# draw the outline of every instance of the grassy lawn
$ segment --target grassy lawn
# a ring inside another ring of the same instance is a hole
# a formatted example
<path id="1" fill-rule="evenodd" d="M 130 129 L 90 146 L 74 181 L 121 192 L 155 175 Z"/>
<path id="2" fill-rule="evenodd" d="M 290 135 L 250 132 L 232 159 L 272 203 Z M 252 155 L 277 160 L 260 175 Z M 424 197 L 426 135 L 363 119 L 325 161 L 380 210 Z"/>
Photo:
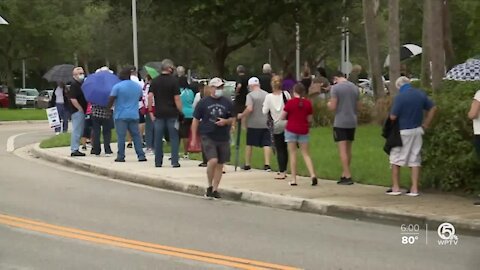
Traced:
<path id="1" fill-rule="evenodd" d="M 385 186 L 391 186 L 389 163 L 388 157 L 383 150 L 383 146 L 385 141 L 381 135 L 381 127 L 374 125 L 365 125 L 357 129 L 355 141 L 353 145 L 352 172 L 354 181 L 366 184 Z M 341 167 L 337 147 L 333 141 L 332 128 L 327 127 L 312 129 L 310 137 L 310 152 L 314 165 L 317 176 L 324 179 L 331 179 L 335 180 L 339 178 L 341 174 Z M 252 162 L 252 166 L 259 169 L 263 169 L 263 151 L 259 148 L 254 148 Z M 304 164 L 303 159 L 299 152 L 298 157 L 299 174 L 307 176 L 308 172 Z M 402 185 L 408 187 L 410 173 L 405 170 L 402 175 Z M 244 164 L 244 144 L 245 136 L 242 136 L 242 147 L 240 147 L 240 166 Z M 277 170 L 276 156 L 272 156 L 271 163 L 272 169 Z M 234 146 L 232 147 L 232 154 L 231 163 L 234 164 L 235 152 Z"/>
<path id="2" fill-rule="evenodd" d="M 70 146 L 71 133 L 62 133 L 58 135 L 55 135 L 47 139 L 43 140 L 40 144 L 40 148 L 46 148 L 63 147 Z M 112 130 L 112 143 L 116 143 L 117 142 L 117 138 L 115 130 Z M 103 150 L 103 145 L 102 148 Z"/>
<path id="3" fill-rule="evenodd" d="M 354 181 L 366 184 L 385 186 L 390 186 L 390 172 L 388 157 L 383 151 L 384 140 L 381 136 L 381 127 L 374 125 L 366 125 L 358 128 L 356 134 L 356 139 L 353 146 L 352 172 Z M 311 140 L 310 149 L 317 176 L 324 179 L 331 179 L 335 180 L 339 178 L 341 173 L 341 167 L 336 145 L 333 141 L 332 128 L 316 128 L 311 130 Z M 66 146 L 70 145 L 70 134 L 68 133 L 52 137 L 41 142 L 40 148 L 46 148 Z M 253 152 L 252 166 L 259 169 L 263 169 L 263 153 L 261 149 L 255 148 Z M 299 175 L 309 175 L 300 154 L 298 154 Z M 242 140 L 240 150 L 240 166 L 244 164 L 244 157 L 245 131 L 242 131 Z M 402 181 L 403 186 L 408 187 L 410 173 L 404 169 L 402 176 Z M 271 163 L 273 169 L 277 170 L 276 156 L 272 156 Z M 234 165 L 235 155 L 235 147 L 232 147 L 231 165 Z M 201 160 L 201 155 L 197 154 L 193 154 L 189 157 L 197 160 Z M 112 130 L 112 142 L 116 142 L 116 133 Z M 165 152 L 169 152 L 169 146 L 164 144 Z M 183 152 L 182 146 L 180 152 L 181 156 Z"/>
<path id="4" fill-rule="evenodd" d="M 47 115 L 45 110 L 43 109 L 0 109 L 0 121 L 12 121 L 33 120 L 47 120 Z"/>

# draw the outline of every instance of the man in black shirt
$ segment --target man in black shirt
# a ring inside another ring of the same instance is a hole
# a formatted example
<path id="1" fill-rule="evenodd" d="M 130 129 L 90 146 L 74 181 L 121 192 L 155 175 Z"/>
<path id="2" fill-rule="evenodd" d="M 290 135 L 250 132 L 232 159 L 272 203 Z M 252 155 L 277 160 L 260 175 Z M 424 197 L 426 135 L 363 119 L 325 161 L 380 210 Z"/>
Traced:
<path id="1" fill-rule="evenodd" d="M 85 156 L 85 154 L 79 151 L 80 143 L 80 139 L 83 133 L 85 121 L 85 114 L 87 107 L 87 102 L 82 91 L 81 86 L 85 77 L 83 67 L 76 67 L 73 71 L 73 81 L 70 87 L 70 90 L 68 94 L 71 105 L 70 108 L 72 122 L 72 126 L 71 143 L 70 142 L 71 150 L 71 156 Z"/>
<path id="2" fill-rule="evenodd" d="M 162 70 L 161 75 L 152 80 L 149 90 L 149 111 L 151 119 L 154 120 L 154 129 L 155 167 L 162 167 L 163 163 L 163 138 L 166 129 L 168 131 L 171 147 L 171 165 L 175 168 L 180 167 L 179 160 L 179 136 L 178 132 L 179 122 L 179 116 L 181 115 L 182 107 L 180 96 L 180 91 L 178 79 L 172 75 L 174 70 L 174 65 L 172 61 L 168 59 L 162 60 Z M 153 99 L 155 102 L 155 111 L 152 109 Z"/>
<path id="3" fill-rule="evenodd" d="M 218 189 L 223 173 L 223 165 L 230 160 L 230 129 L 235 120 L 233 113 L 233 105 L 230 99 L 224 97 L 223 92 L 224 82 L 219 78 L 213 78 L 209 83 L 209 89 L 210 93 L 205 93 L 205 98 L 202 99 L 195 108 L 191 131 L 192 135 L 191 145 L 195 143 L 197 139 L 197 132 L 198 128 L 201 136 L 203 152 L 208 161 L 207 166 L 208 187 L 205 196 L 208 200 L 212 198 L 217 199 L 221 198 Z"/>
<path id="4" fill-rule="evenodd" d="M 272 91 L 271 81 L 272 77 L 272 69 L 270 65 L 270 64 L 267 63 L 263 65 L 263 70 L 262 68 L 263 73 L 262 74 L 258 76 L 260 83 L 260 88 L 265 91 L 269 93 L 273 92 Z"/>
<path id="5" fill-rule="evenodd" d="M 248 81 L 249 77 L 246 74 L 246 70 L 244 66 L 240 65 L 237 68 L 238 80 L 237 78 L 236 85 L 235 106 L 235 114 L 242 113 L 245 109 L 246 97 L 248 93 Z"/>

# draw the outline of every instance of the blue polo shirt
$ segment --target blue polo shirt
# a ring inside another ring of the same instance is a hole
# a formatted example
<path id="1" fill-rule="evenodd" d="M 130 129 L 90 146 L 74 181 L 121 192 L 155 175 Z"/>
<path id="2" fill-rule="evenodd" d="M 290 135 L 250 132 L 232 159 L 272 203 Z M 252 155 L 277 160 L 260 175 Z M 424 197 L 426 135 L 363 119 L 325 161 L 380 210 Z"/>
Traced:
<path id="1" fill-rule="evenodd" d="M 425 92 L 411 87 L 411 85 L 407 84 L 400 88 L 399 94 L 395 97 L 393 105 L 391 112 L 391 115 L 397 116 L 398 121 L 400 130 L 410 129 L 417 128 L 421 126 L 423 122 L 424 111 L 427 111 L 434 107 L 434 103 L 429 99 Z"/>
<path id="2" fill-rule="evenodd" d="M 114 107 L 114 112 L 113 116 L 115 120 L 120 119 L 131 119 L 135 120 L 139 119 L 139 101 L 142 96 L 142 87 L 138 83 L 131 80 L 124 80 L 114 85 L 111 92 L 110 96 L 116 97 Z"/>

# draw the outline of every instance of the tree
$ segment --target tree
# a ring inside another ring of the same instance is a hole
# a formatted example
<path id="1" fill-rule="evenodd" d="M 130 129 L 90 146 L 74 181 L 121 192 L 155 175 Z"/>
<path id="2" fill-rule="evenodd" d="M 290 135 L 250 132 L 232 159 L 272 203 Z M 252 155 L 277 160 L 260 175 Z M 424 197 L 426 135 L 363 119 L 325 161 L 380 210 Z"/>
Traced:
<path id="1" fill-rule="evenodd" d="M 168 11 L 166 15 L 170 21 L 175 22 L 178 31 L 184 31 L 193 37 L 211 52 L 216 73 L 216 75 L 221 76 L 225 75 L 225 60 L 231 53 L 245 46 L 258 38 L 264 33 L 266 29 L 277 17 L 279 13 L 289 9 L 293 4 L 270 0 L 263 1 L 249 0 L 242 1 L 232 0 L 219 1 L 215 0 L 195 1 L 188 1 L 163 3 L 158 7 L 159 11 L 163 9 Z"/>
<path id="2" fill-rule="evenodd" d="M 15 108 L 15 94 L 14 71 L 15 65 L 24 59 L 41 59 L 46 55 L 50 55 L 58 48 L 51 44 L 57 44 L 55 38 L 58 34 L 58 29 L 62 26 L 59 24 L 61 20 L 52 19 L 58 17 L 62 12 L 58 4 L 48 0 L 34 0 L 30 1 L 14 0 L 6 0 L 0 2 L 0 10 L 2 10 L 2 16 L 10 23 L 8 26 L 0 28 L 0 35 L 3 39 L 0 43 L 0 57 L 3 69 L 9 89 L 10 107 Z"/>
<path id="3" fill-rule="evenodd" d="M 450 1 L 448 0 L 444 0 L 444 2 L 442 6 L 443 28 L 443 45 L 445 49 L 445 60 L 447 68 L 448 69 L 452 68 L 454 66 L 455 62 L 455 55 L 452 38 L 451 22 L 450 7 Z"/>
<path id="4" fill-rule="evenodd" d="M 370 69 L 370 74 L 375 95 L 377 99 L 385 95 L 384 87 L 381 72 L 380 56 L 377 24 L 376 19 L 379 4 L 378 0 L 363 0 L 363 11 L 364 17 L 367 48 L 368 53 L 368 57 Z"/>
<path id="5" fill-rule="evenodd" d="M 399 35 L 400 37 L 399 16 L 399 0 L 389 0 L 389 56 L 390 60 L 389 71 L 389 82 L 390 80 L 389 89 L 391 95 L 397 91 L 395 84 L 396 79 L 400 76 L 400 42 Z"/>
<path id="6" fill-rule="evenodd" d="M 423 86 L 431 87 L 431 69 L 430 65 L 431 61 L 430 48 L 431 50 L 430 43 L 430 37 L 431 33 L 430 32 L 431 16 L 430 0 L 424 0 L 423 12 L 422 35 L 422 58 L 421 77 L 421 81 Z"/>
<path id="7" fill-rule="evenodd" d="M 429 0 L 431 14 L 429 22 L 429 28 L 430 32 L 429 39 L 430 51 L 431 55 L 432 89 L 436 92 L 439 88 L 445 73 L 445 56 L 443 32 L 443 11 L 442 13 L 443 0 Z"/>

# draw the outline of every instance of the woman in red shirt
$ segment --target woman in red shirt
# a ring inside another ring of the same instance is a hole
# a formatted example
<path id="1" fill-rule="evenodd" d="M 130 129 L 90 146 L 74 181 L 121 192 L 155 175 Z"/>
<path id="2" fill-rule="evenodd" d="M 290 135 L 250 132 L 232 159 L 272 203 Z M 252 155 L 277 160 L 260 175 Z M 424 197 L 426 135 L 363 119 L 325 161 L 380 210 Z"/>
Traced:
<path id="1" fill-rule="evenodd" d="M 297 151 L 297 144 L 299 145 L 304 160 L 311 177 L 312 182 L 312 186 L 317 185 L 318 181 L 315 174 L 312 161 L 309 152 L 309 126 L 312 121 L 312 117 L 313 109 L 312 104 L 309 100 L 305 98 L 306 92 L 305 87 L 300 83 L 296 83 L 293 88 L 293 92 L 294 98 L 288 101 L 285 106 L 282 118 L 287 120 L 287 123 L 285 133 L 285 141 L 288 143 L 289 159 L 293 181 L 288 182 L 292 186 L 297 186 Z"/>

